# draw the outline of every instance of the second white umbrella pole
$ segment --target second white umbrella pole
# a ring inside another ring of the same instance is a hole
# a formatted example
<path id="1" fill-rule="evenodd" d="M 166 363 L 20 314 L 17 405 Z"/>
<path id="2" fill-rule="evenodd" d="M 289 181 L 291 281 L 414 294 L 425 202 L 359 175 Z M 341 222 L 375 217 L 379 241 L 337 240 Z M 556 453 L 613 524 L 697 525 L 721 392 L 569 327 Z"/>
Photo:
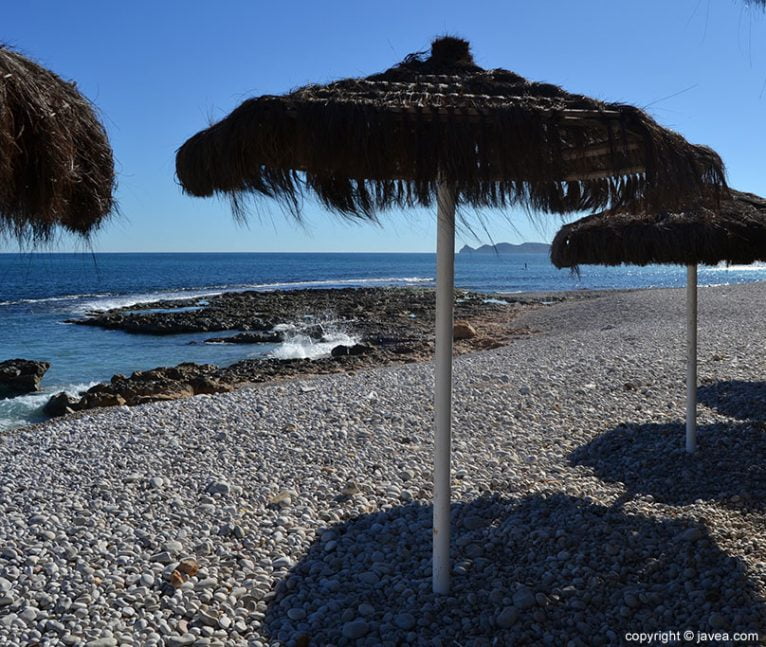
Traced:
<path id="1" fill-rule="evenodd" d="M 455 193 L 453 185 L 440 181 L 437 200 L 437 257 L 436 280 L 436 314 L 434 414 L 435 418 L 434 439 L 433 541 L 433 592 L 439 594 L 448 594 L 450 586 L 450 559 L 449 554 L 450 538 L 451 476 L 451 422 L 454 274 Z"/>
<path id="2" fill-rule="evenodd" d="M 697 384 L 697 265 L 688 265 L 687 270 L 687 400 L 686 425 L 686 451 L 690 453 L 695 452 L 697 447 L 696 432 Z"/>

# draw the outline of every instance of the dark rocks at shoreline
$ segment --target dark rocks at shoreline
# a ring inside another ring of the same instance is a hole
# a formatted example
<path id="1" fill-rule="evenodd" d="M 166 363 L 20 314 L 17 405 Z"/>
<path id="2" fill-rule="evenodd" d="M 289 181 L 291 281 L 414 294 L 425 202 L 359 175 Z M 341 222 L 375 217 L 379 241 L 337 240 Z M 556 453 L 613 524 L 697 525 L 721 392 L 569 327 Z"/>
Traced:
<path id="1" fill-rule="evenodd" d="M 332 349 L 331 356 L 317 359 L 246 359 L 224 368 L 189 363 L 137 372 L 129 376 L 115 375 L 109 383 L 99 384 L 73 398 L 62 393 L 53 396 L 44 410 L 51 417 L 98 407 L 132 405 L 230 391 L 239 386 L 309 375 L 350 371 L 393 363 L 407 363 L 429 360 L 433 353 L 435 294 L 431 288 L 348 288 L 338 289 L 227 293 L 200 300 L 164 301 L 130 306 L 92 315 L 75 323 L 144 334 L 169 334 L 223 330 L 240 330 L 239 334 L 205 339 L 203 343 L 247 344 L 280 343 L 295 335 L 304 335 L 316 341 L 327 341 L 327 328 L 341 329 L 360 340 L 355 345 L 339 345 Z M 490 300 L 486 295 L 456 289 L 455 314 L 455 350 L 459 353 L 502 346 L 514 337 L 531 333 L 528 328 L 516 329 L 510 324 L 521 310 L 544 303 L 541 299 L 522 302 L 511 297 Z"/>
<path id="2" fill-rule="evenodd" d="M 209 364 L 182 363 L 174 367 L 161 367 L 146 371 L 137 371 L 127 377 L 119 374 L 112 377 L 110 382 L 98 384 L 74 397 L 62 392 L 52 396 L 44 408 L 44 413 L 52 418 L 79 411 L 110 406 L 133 406 L 151 402 L 175 400 L 197 395 L 229 392 L 240 386 L 260 383 L 300 376 L 342 372 L 375 365 L 375 349 L 366 346 L 367 351 L 317 359 L 258 359 L 244 360 L 224 368 Z"/>
<path id="3" fill-rule="evenodd" d="M 293 359 L 261 358 L 242 360 L 224 368 L 209 364 L 182 363 L 175 367 L 161 367 L 146 371 L 137 371 L 129 376 L 114 375 L 108 383 L 97 384 L 74 398 L 62 392 L 52 396 L 44 408 L 46 415 L 56 417 L 79 411 L 110 406 L 133 406 L 150 402 L 176 400 L 196 395 L 228 392 L 240 387 L 295 378 L 360 370 L 393 363 L 410 363 L 429 360 L 434 352 L 432 343 L 390 343 L 384 347 L 364 344 L 340 345 L 333 348 L 329 357 Z M 508 341 L 504 340 L 483 337 L 455 344 L 456 352 L 499 347 Z M 528 328 L 511 330 L 515 336 L 531 334 Z"/>
<path id="4" fill-rule="evenodd" d="M 281 343 L 284 339 L 284 334 L 280 332 L 247 332 L 225 337 L 217 337 L 205 339 L 203 343 L 213 344 L 217 343 L 224 344 L 243 344 L 266 343 Z"/>
<path id="5" fill-rule="evenodd" d="M 291 326 L 290 330 L 271 330 L 267 332 L 260 331 L 250 332 L 245 332 L 229 336 L 217 337 L 205 339 L 203 343 L 244 344 L 271 343 L 281 343 L 285 341 L 290 334 L 301 335 L 309 338 L 313 341 L 327 341 L 325 327 L 321 324 L 302 325 Z M 347 322 L 338 322 L 341 326 Z"/>
<path id="6" fill-rule="evenodd" d="M 362 344 L 354 344 L 353 346 L 343 345 L 339 345 L 333 348 L 331 352 L 331 357 L 354 356 L 358 356 L 373 352 L 372 347 Z"/>
<path id="7" fill-rule="evenodd" d="M 300 324 L 300 332 L 319 339 L 324 333 L 320 323 L 330 319 L 352 327 L 366 337 L 386 336 L 419 337 L 431 334 L 435 307 L 435 292 L 429 288 L 345 288 L 277 291 L 251 291 L 221 294 L 200 299 L 154 302 L 94 313 L 82 319 L 67 320 L 68 323 L 121 330 L 132 333 L 158 335 L 236 330 L 248 333 L 279 334 L 272 329 L 278 324 Z M 514 298 L 504 298 L 505 303 L 486 303 L 487 295 L 456 289 L 456 317 L 467 318 L 513 307 Z M 222 343 L 258 343 L 254 338 L 241 337 L 241 342 L 230 338 L 215 338 Z M 315 331 L 310 330 L 311 325 L 318 327 Z"/>
<path id="8" fill-rule="evenodd" d="M 179 399 L 199 394 L 207 394 L 231 391 L 234 387 L 230 384 L 222 381 L 219 375 L 220 370 L 216 365 L 205 364 L 183 363 L 173 367 L 161 367 L 146 371 L 137 371 L 127 377 L 119 374 L 113 376 L 109 382 L 95 385 L 74 398 L 62 392 L 52 396 L 43 409 L 47 416 L 55 417 L 76 411 L 113 406 L 132 406 L 154 401 L 165 401 Z"/>
<path id="9" fill-rule="evenodd" d="M 65 392 L 59 392 L 50 398 L 43 408 L 43 413 L 49 417 L 59 417 L 74 412 L 79 402 L 80 398 L 71 396 Z"/>
<path id="10" fill-rule="evenodd" d="M 112 330 L 121 330 L 132 333 L 155 335 L 170 335 L 174 334 L 236 330 L 270 331 L 274 327 L 274 322 L 255 317 L 232 318 L 225 313 L 206 313 L 205 315 L 191 316 L 199 313 L 184 312 L 172 313 L 127 314 L 120 312 L 108 312 L 77 320 L 66 320 L 66 323 L 94 326 Z"/>
<path id="11" fill-rule="evenodd" d="M 0 362 L 0 398 L 10 398 L 40 390 L 40 383 L 44 375 L 50 367 L 50 363 L 42 361 L 36 361 L 16 358 Z"/>
<path id="12" fill-rule="evenodd" d="M 462 321 L 456 321 L 453 326 L 453 339 L 456 340 L 470 339 L 476 337 L 476 330 L 470 323 Z"/>

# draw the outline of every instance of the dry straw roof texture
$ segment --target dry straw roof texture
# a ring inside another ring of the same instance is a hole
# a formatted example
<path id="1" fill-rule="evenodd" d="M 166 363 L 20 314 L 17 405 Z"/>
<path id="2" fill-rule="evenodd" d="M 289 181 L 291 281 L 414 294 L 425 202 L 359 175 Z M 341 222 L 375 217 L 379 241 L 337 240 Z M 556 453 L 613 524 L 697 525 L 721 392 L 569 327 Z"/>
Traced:
<path id="1" fill-rule="evenodd" d="M 115 181 L 112 153 L 106 134 L 90 102 L 77 91 L 74 84 L 66 82 L 55 74 L 0 44 L 0 237 L 15 238 L 22 242 L 35 243 L 49 240 L 58 227 L 85 236 L 112 212 Z"/>
<path id="2" fill-rule="evenodd" d="M 714 209 L 699 205 L 679 212 L 635 213 L 630 212 L 602 213 L 589 216 L 562 227 L 554 239 L 551 249 L 551 261 L 559 268 L 574 268 L 583 264 L 614 265 L 627 264 L 644 265 L 657 263 L 686 265 L 695 264 L 715 265 L 721 262 L 736 264 L 747 264 L 757 261 L 766 261 L 766 200 L 752 194 L 730 191 L 729 197 L 720 200 L 719 207 Z"/>
<path id="3" fill-rule="evenodd" d="M 476 207 L 504 207 L 519 205 L 552 212 L 592 210 L 643 198 L 654 204 L 674 203 L 682 194 L 696 193 L 724 183 L 722 162 L 711 149 L 692 146 L 677 134 L 663 128 L 640 109 L 628 105 L 603 102 L 567 92 L 554 85 L 530 82 L 511 71 L 500 69 L 485 70 L 475 65 L 467 41 L 449 37 L 434 40 L 430 53 L 415 53 L 381 74 L 304 87 L 284 95 L 248 99 L 224 119 L 191 137 L 177 152 L 176 172 L 185 191 L 195 196 L 230 195 L 237 210 L 244 196 L 263 195 L 280 199 L 297 215 L 306 190 L 315 193 L 328 208 L 345 215 L 372 218 L 379 209 L 433 204 L 439 175 L 457 185 L 458 202 Z"/>

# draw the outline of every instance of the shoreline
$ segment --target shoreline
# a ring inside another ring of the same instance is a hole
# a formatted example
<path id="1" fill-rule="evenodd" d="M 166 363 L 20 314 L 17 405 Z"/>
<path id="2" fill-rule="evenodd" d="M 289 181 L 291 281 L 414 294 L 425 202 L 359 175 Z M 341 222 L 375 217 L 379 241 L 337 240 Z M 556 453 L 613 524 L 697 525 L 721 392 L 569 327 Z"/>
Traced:
<path id="1" fill-rule="evenodd" d="M 148 391 L 166 392 L 158 398 L 147 397 L 147 388 L 137 388 L 133 380 L 116 374 L 112 380 L 116 387 L 104 387 L 110 383 L 101 382 L 87 388 L 98 394 L 86 402 L 82 390 L 77 397 L 64 396 L 55 389 L 47 399 L 60 397 L 49 410 L 53 415 L 72 414 L 77 407 L 85 410 L 128 403 L 133 405 L 143 401 L 193 396 L 203 393 L 224 392 L 261 383 L 304 378 L 311 375 L 356 371 L 369 367 L 429 360 L 433 344 L 429 342 L 419 350 L 409 349 L 403 354 L 373 352 L 363 357 L 319 358 L 302 362 L 266 359 L 242 360 L 210 367 L 205 364 L 193 365 L 201 370 L 185 376 L 187 385 L 194 376 L 203 383 L 181 390 L 163 373 L 158 373 L 159 385 L 153 385 Z M 548 291 L 476 293 L 488 297 L 500 297 L 519 310 L 510 315 L 515 321 L 527 308 L 546 307 L 564 302 L 614 297 L 621 294 L 658 290 L 677 290 L 682 288 L 653 288 Z M 536 332 L 526 327 L 512 327 L 493 340 L 480 325 L 481 338 L 475 341 L 455 343 L 458 354 L 512 343 L 515 338 Z M 373 288 L 346 288 L 283 290 L 268 291 L 270 295 L 311 294 L 345 294 L 357 292 L 433 292 L 431 287 L 416 287 L 398 288 L 377 287 Z M 141 312 L 158 306 L 181 309 L 211 296 L 144 302 L 95 313 L 101 317 L 120 312 Z M 238 298 L 253 291 L 221 293 L 220 298 Z M 161 369 L 152 369 L 136 373 L 144 376 Z M 21 427 L 40 422 L 20 422 Z M 428 330 L 430 324 L 426 318 L 424 329 Z M 746 285 L 758 285 L 765 282 L 757 281 Z M 498 332 L 496 327 L 490 333 Z"/>
<path id="2" fill-rule="evenodd" d="M 368 287 L 257 292 L 247 291 L 180 300 L 150 302 L 99 312 L 66 323 L 156 337 L 196 334 L 195 343 L 237 343 L 256 349 L 278 344 L 266 357 L 241 360 L 227 366 L 184 363 L 168 368 L 155 368 L 126 375 L 114 375 L 109 382 L 102 382 L 75 397 L 60 392 L 50 399 L 44 412 L 53 416 L 107 406 L 136 405 L 155 400 L 167 400 L 228 391 L 248 385 L 315 374 L 355 371 L 367 367 L 430 360 L 433 349 L 434 290 L 420 287 Z M 522 310 L 542 306 L 543 301 L 508 297 L 497 299 L 485 294 L 456 290 L 456 353 L 498 347 L 532 331 L 512 324 Z M 315 357 L 280 357 L 280 345 L 286 349 L 298 345 L 297 353 L 322 353 Z M 562 297 L 548 297 L 556 302 Z"/>

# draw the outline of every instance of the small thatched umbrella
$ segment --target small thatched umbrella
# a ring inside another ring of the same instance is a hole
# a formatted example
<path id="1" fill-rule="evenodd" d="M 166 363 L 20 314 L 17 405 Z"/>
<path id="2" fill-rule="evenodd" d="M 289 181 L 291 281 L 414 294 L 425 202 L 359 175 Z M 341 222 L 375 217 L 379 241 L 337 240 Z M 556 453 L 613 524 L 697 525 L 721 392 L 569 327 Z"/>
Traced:
<path id="1" fill-rule="evenodd" d="M 716 265 L 722 262 L 733 264 L 748 264 L 758 261 L 766 261 L 766 200 L 753 194 L 731 191 L 726 199 L 722 199 L 716 208 L 707 207 L 698 202 L 693 207 L 676 212 L 661 211 L 652 213 L 625 211 L 595 214 L 562 227 L 554 239 L 550 253 L 553 264 L 560 268 L 575 268 L 583 264 L 614 266 L 624 264 L 644 265 L 655 264 L 673 264 L 687 266 L 687 393 L 686 448 L 689 453 L 696 450 L 697 327 L 697 264 Z"/>
<path id="2" fill-rule="evenodd" d="M 48 240 L 57 227 L 81 235 L 86 235 L 100 224 L 112 211 L 115 180 L 112 153 L 106 133 L 89 101 L 78 92 L 74 84 L 66 82 L 52 72 L 4 46 L 0 46 L 0 234 L 33 243 Z"/>
<path id="3" fill-rule="evenodd" d="M 434 522 L 434 591 L 445 592 L 449 589 L 450 453 L 452 340 L 454 288 L 454 227 L 456 204 L 478 207 L 509 207 L 514 205 L 561 213 L 642 200 L 653 205 L 676 202 L 681 196 L 724 184 L 721 160 L 712 151 L 690 145 L 678 135 L 663 128 L 635 106 L 603 102 L 568 93 L 554 85 L 530 82 L 507 69 L 484 70 L 474 63 L 467 41 L 446 36 L 433 42 L 431 51 L 409 55 L 399 64 L 380 74 L 303 87 L 287 94 L 248 99 L 224 119 L 190 138 L 177 152 L 176 172 L 185 191 L 195 196 L 230 195 L 238 213 L 244 196 L 261 195 L 279 199 L 298 216 L 303 195 L 314 194 L 326 207 L 345 216 L 373 220 L 382 208 L 437 205 L 437 243 Z"/>

